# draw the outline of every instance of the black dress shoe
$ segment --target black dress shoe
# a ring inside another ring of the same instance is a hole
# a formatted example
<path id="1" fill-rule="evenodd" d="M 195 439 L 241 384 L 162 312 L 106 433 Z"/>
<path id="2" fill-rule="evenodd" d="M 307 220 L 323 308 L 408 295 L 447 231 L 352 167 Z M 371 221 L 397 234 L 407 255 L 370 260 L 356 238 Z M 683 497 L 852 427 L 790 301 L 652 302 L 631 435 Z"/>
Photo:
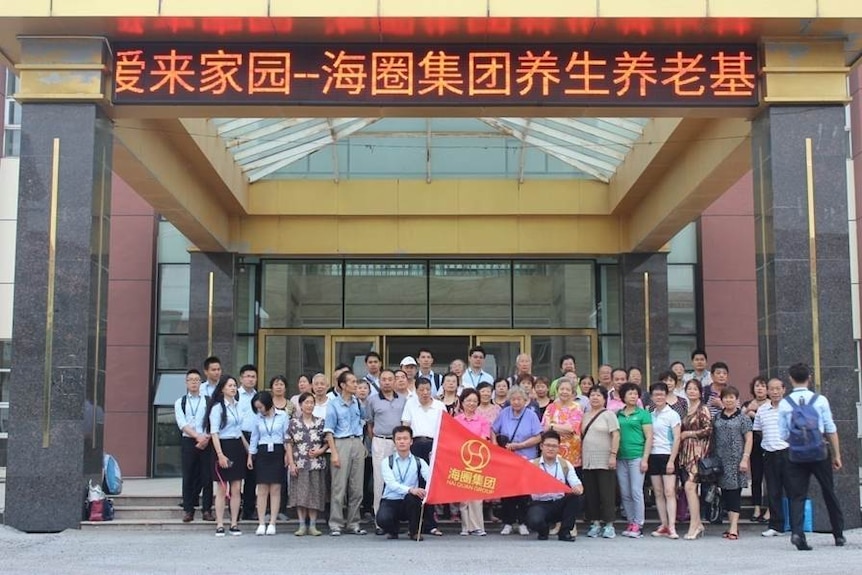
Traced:
<path id="1" fill-rule="evenodd" d="M 538 534 L 537 540 L 544 541 L 549 539 L 549 535 L 547 534 Z"/>
<path id="2" fill-rule="evenodd" d="M 801 551 L 809 551 L 814 549 L 806 542 L 805 537 L 797 535 L 791 535 L 791 543 L 796 546 L 797 549 Z"/>
<path id="3" fill-rule="evenodd" d="M 558 539 L 559 541 L 570 542 L 575 542 L 576 538 L 569 533 L 562 533 L 558 535 Z"/>
<path id="4" fill-rule="evenodd" d="M 846 542 L 845 536 L 841 535 L 837 535 L 834 537 L 835 541 L 835 546 L 837 547 L 841 547 L 845 546 Z"/>
<path id="5" fill-rule="evenodd" d="M 387 534 L 386 538 L 390 540 L 395 540 L 399 538 L 398 534 L 396 533 L 397 534 L 389 533 L 391 534 Z M 378 535 L 382 534 L 383 533 L 378 533 Z"/>

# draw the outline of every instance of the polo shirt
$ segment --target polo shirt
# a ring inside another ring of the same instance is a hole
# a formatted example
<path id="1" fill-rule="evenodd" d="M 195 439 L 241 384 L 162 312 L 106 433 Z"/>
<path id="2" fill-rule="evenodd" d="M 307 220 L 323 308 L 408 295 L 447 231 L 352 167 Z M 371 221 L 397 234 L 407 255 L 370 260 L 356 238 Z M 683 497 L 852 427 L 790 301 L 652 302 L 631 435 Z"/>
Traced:
<path id="1" fill-rule="evenodd" d="M 360 437 L 363 435 L 364 419 L 364 413 L 359 401 L 354 395 L 349 402 L 345 402 L 342 396 L 338 396 L 338 399 L 330 400 L 327 405 L 324 428 L 324 433 L 332 433 L 333 437 L 337 439 L 352 437 Z"/>
<path id="2" fill-rule="evenodd" d="M 508 436 L 513 443 L 521 443 L 532 437 L 540 435 L 542 431 L 541 424 L 534 410 L 526 405 L 519 416 L 515 416 L 511 406 L 503 408 L 492 427 L 495 434 Z M 536 445 L 513 451 L 526 459 L 533 459 L 538 451 Z"/>
<path id="3" fill-rule="evenodd" d="M 387 399 L 382 392 L 370 394 L 366 402 L 366 416 L 367 420 L 373 427 L 375 436 L 391 437 L 394 427 L 401 425 L 401 419 L 407 399 L 393 392 L 392 399 Z"/>
<path id="4" fill-rule="evenodd" d="M 674 441 L 673 428 L 681 425 L 681 420 L 678 413 L 667 404 L 661 411 L 656 410 L 652 412 L 653 440 L 651 454 L 668 455 L 672 454 L 672 448 Z"/>
<path id="5" fill-rule="evenodd" d="M 772 453 L 786 449 L 789 443 L 782 439 L 778 421 L 779 417 L 779 408 L 772 406 L 771 402 L 766 402 L 758 408 L 753 424 L 753 430 L 762 432 L 761 446 L 763 450 Z"/>
<path id="6" fill-rule="evenodd" d="M 646 438 L 643 429 L 644 424 L 652 426 L 652 417 L 650 413 L 642 408 L 636 407 L 632 414 L 626 415 L 624 409 L 620 409 L 617 413 L 618 420 L 620 427 L 620 441 L 618 453 L 618 459 L 623 460 L 643 458 Z"/>
<path id="7" fill-rule="evenodd" d="M 430 404 L 426 406 L 422 406 L 417 398 L 406 402 L 401 418 L 404 423 L 412 428 L 414 437 L 423 437 L 436 438 L 439 430 L 439 420 L 443 412 L 445 412 L 445 406 L 440 400 L 432 399 Z"/>

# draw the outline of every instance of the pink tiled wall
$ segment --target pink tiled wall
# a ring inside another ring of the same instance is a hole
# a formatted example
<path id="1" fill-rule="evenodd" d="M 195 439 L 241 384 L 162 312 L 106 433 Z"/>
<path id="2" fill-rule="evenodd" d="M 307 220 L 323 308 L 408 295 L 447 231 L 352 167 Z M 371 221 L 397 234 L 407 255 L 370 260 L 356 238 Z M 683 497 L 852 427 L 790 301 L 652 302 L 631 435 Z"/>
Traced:
<path id="1" fill-rule="evenodd" d="M 157 221 L 154 211 L 129 185 L 115 175 L 113 180 L 108 309 L 106 372 L 106 395 L 105 450 L 117 457 L 126 476 L 146 476 L 148 472 L 150 425 L 149 409 L 152 372 L 151 359 L 153 303 L 155 268 L 155 244 Z"/>
<path id="2" fill-rule="evenodd" d="M 701 218 L 701 240 L 703 281 L 704 341 L 710 362 L 723 361 L 730 365 L 731 381 L 747 394 L 748 382 L 758 371 L 757 299 L 755 265 L 754 215 L 752 179 L 750 172 L 744 176 L 704 212 Z"/>

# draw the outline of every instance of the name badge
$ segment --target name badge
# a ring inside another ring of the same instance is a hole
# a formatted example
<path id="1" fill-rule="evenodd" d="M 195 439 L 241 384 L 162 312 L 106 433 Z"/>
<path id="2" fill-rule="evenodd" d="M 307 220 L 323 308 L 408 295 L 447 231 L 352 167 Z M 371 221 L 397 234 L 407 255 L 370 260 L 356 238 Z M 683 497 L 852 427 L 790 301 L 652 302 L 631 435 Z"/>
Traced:
<path id="1" fill-rule="evenodd" d="M 274 452 L 274 444 L 272 443 L 268 443 L 267 446 L 267 451 L 270 453 Z"/>

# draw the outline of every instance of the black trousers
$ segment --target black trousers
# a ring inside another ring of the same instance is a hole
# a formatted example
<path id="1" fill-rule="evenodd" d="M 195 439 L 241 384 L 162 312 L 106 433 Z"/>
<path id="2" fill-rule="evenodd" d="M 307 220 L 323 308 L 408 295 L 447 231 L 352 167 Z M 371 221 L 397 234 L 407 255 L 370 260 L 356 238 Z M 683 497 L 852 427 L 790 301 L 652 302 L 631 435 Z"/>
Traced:
<path id="1" fill-rule="evenodd" d="M 424 437 L 416 437 L 411 448 L 411 453 L 419 457 L 430 464 L 430 456 L 433 446 L 433 439 Z M 432 530 L 437 528 L 438 524 L 436 520 L 435 515 L 432 509 L 428 509 L 424 516 L 422 529 L 423 533 L 428 533 Z"/>
<path id="2" fill-rule="evenodd" d="M 586 510 L 585 517 L 588 522 L 601 521 L 608 525 L 612 524 L 615 518 L 615 498 L 617 481 L 615 471 L 604 469 L 584 469 L 581 474 L 584 490 L 584 502 Z"/>
<path id="3" fill-rule="evenodd" d="M 246 469 L 242 492 L 242 519 L 251 519 L 256 512 L 256 506 L 257 500 L 256 489 L 257 483 L 255 470 Z M 243 435 L 250 444 L 251 433 L 243 431 Z M 242 462 L 237 463 L 242 464 Z"/>
<path id="4" fill-rule="evenodd" d="M 193 438 L 183 437 L 181 443 L 182 485 L 183 508 L 186 513 L 194 512 L 194 501 L 202 490 L 201 506 L 202 512 L 211 511 L 213 500 L 213 493 L 212 470 L 213 463 L 211 446 L 202 450 L 195 448 L 196 442 Z"/>
<path id="5" fill-rule="evenodd" d="M 831 523 L 833 535 L 843 537 L 844 521 L 840 505 L 834 490 L 833 474 L 830 456 L 820 461 L 805 463 L 787 462 L 787 475 L 790 504 L 790 522 L 792 534 L 804 537 L 803 525 L 804 517 L 804 504 L 807 497 L 810 479 L 813 474 L 820 485 Z"/>
<path id="6" fill-rule="evenodd" d="M 761 446 L 762 436 L 762 432 L 758 431 L 754 431 L 752 449 L 750 458 L 752 505 L 761 506 L 763 502 L 762 489 L 764 477 L 764 452 Z"/>
<path id="7" fill-rule="evenodd" d="M 527 518 L 527 510 L 530 505 L 531 500 L 530 496 L 518 496 L 514 497 L 501 498 L 501 519 L 504 524 L 512 525 L 516 523 L 521 524 L 526 524 Z"/>
<path id="8" fill-rule="evenodd" d="M 787 449 L 773 452 L 764 451 L 764 472 L 767 489 L 768 508 L 770 513 L 769 528 L 783 533 L 785 521 L 783 507 L 783 498 L 789 494 L 789 486 L 787 480 Z"/>
<path id="9" fill-rule="evenodd" d="M 365 465 L 363 493 L 363 499 L 361 505 L 361 512 L 373 512 L 373 463 L 370 454 L 365 460 Z M 368 453 L 371 453 L 369 448 Z"/>
<path id="10" fill-rule="evenodd" d="M 556 501 L 532 501 L 526 512 L 526 525 L 541 536 L 547 536 L 551 526 L 558 522 L 561 522 L 560 534 L 567 534 L 574 528 L 576 516 L 579 512 L 581 505 L 580 497 L 569 493 Z"/>
<path id="11" fill-rule="evenodd" d="M 422 507 L 422 501 L 416 496 L 408 493 L 403 500 L 381 499 L 379 509 L 376 518 L 377 525 L 388 534 L 398 535 L 400 521 L 408 521 L 408 533 L 414 537 L 419 529 L 419 525 Z"/>

